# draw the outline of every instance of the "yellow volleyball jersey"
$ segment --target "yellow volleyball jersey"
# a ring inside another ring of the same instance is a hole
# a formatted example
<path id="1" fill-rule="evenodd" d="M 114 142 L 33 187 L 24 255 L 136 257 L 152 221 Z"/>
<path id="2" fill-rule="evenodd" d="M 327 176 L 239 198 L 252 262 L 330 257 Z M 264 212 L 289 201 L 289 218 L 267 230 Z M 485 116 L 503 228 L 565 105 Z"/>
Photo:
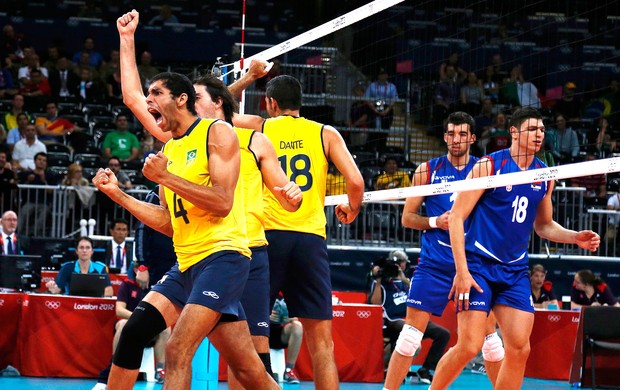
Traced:
<path id="1" fill-rule="evenodd" d="M 271 141 L 275 149 L 281 166 L 288 178 L 298 184 L 303 193 L 303 200 L 299 209 L 295 212 L 289 212 L 283 209 L 276 198 L 267 189 L 263 189 L 264 205 L 264 224 L 265 230 L 277 230 L 294 231 L 315 234 L 325 238 L 325 230 L 326 220 L 324 210 L 324 205 L 326 190 L 326 179 L 328 164 L 322 140 L 323 125 L 319 123 L 300 117 L 286 116 L 266 119 L 263 128 L 263 132 Z"/>
<path id="2" fill-rule="evenodd" d="M 265 235 L 263 225 L 263 201 L 262 197 L 263 185 L 262 176 L 256 156 L 250 148 L 251 141 L 255 131 L 250 129 L 235 128 L 239 140 L 241 151 L 241 160 L 240 175 L 243 179 L 244 189 L 244 198 L 246 218 L 246 228 L 249 241 L 249 247 L 253 248 L 267 245 L 267 241 Z"/>
<path id="3" fill-rule="evenodd" d="M 179 196 L 169 189 L 164 187 L 165 198 L 170 212 L 173 230 L 173 240 L 180 270 L 184 271 L 213 253 L 228 250 L 236 251 L 249 258 L 251 254 L 248 248 L 245 221 L 245 212 L 243 198 L 243 182 L 240 177 L 235 190 L 233 207 L 229 214 L 223 218 L 214 216 Z M 216 121 L 209 119 L 198 119 L 182 137 L 172 139 L 165 144 L 163 152 L 169 160 L 167 168 L 169 172 L 193 183 L 208 187 L 212 185 L 208 165 L 208 142 L 209 128 Z"/>

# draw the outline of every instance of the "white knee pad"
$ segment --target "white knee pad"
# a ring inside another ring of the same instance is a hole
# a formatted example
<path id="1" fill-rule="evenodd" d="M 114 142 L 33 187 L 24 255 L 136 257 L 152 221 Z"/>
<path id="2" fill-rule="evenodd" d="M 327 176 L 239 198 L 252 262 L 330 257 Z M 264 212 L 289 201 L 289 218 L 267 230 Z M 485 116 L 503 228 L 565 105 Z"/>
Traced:
<path id="1" fill-rule="evenodd" d="M 402 329 L 396 342 L 395 351 L 404 356 L 408 356 L 413 357 L 420 345 L 423 337 L 423 333 L 411 325 L 405 324 Z"/>
<path id="2" fill-rule="evenodd" d="M 501 361 L 504 357 L 505 353 L 502 341 L 496 331 L 486 336 L 482 347 L 482 351 L 483 357 L 485 361 L 495 362 Z"/>

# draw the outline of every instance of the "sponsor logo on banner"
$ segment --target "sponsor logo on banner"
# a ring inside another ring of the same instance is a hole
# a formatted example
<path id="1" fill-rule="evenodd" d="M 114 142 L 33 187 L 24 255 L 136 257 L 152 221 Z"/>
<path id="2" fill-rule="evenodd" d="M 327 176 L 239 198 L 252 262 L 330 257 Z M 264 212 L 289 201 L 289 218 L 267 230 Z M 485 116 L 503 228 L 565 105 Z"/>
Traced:
<path id="1" fill-rule="evenodd" d="M 333 317 L 340 318 L 344 318 L 345 316 L 345 311 L 341 310 L 334 310 L 333 313 Z"/>
<path id="2" fill-rule="evenodd" d="M 89 303 L 79 303 L 75 302 L 74 305 L 74 310 L 79 310 L 94 311 L 99 310 L 99 306 L 95 304 Z"/>
<path id="3" fill-rule="evenodd" d="M 371 316 L 371 312 L 370 311 L 358 310 L 357 312 L 357 316 L 360 318 L 365 319 L 369 318 Z"/>
<path id="4" fill-rule="evenodd" d="M 59 308 L 60 308 L 61 304 L 59 301 L 45 301 L 45 306 L 49 309 L 55 310 Z M 27 300 L 25 303 L 26 306 L 27 302 Z"/>
<path id="5" fill-rule="evenodd" d="M 548 315 L 548 320 L 552 322 L 559 322 L 561 318 L 561 316 L 559 315 Z"/>
<path id="6" fill-rule="evenodd" d="M 572 318 L 572 322 L 578 323 L 580 320 L 579 316 L 576 316 Z"/>

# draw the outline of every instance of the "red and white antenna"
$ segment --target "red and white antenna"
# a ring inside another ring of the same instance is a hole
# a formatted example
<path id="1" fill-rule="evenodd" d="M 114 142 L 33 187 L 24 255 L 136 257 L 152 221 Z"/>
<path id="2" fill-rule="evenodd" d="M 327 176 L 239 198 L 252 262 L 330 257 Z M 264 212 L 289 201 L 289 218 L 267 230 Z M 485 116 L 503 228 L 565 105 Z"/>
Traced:
<path id="1" fill-rule="evenodd" d="M 241 36 L 240 59 L 239 64 L 240 62 L 240 68 L 244 70 L 244 57 L 245 35 L 245 30 L 246 8 L 246 0 L 242 0 L 242 15 Z M 244 115 L 245 95 L 245 88 L 241 94 L 239 105 L 239 113 Z"/>

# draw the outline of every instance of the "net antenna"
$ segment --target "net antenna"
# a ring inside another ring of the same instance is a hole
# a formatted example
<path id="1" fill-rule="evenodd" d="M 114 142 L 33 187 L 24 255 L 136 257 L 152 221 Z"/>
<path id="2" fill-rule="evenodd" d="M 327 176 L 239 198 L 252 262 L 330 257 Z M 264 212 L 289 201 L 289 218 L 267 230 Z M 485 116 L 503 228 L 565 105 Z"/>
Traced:
<path id="1" fill-rule="evenodd" d="M 269 62 L 265 70 L 269 71 L 273 65 L 272 59 L 298 48 L 303 45 L 316 40 L 380 12 L 404 1 L 405 0 L 375 0 L 367 4 L 307 31 L 277 45 L 256 54 L 248 58 L 244 58 L 246 1 L 243 0 L 242 17 L 241 50 L 240 60 L 233 63 L 219 65 L 222 68 L 233 67 L 225 73 L 221 72 L 220 78 L 226 77 L 229 73 L 240 74 L 244 74 L 248 69 L 252 59 L 261 59 Z M 240 104 L 240 114 L 243 109 L 243 104 Z M 242 96 L 242 102 L 243 102 L 245 91 Z"/>

